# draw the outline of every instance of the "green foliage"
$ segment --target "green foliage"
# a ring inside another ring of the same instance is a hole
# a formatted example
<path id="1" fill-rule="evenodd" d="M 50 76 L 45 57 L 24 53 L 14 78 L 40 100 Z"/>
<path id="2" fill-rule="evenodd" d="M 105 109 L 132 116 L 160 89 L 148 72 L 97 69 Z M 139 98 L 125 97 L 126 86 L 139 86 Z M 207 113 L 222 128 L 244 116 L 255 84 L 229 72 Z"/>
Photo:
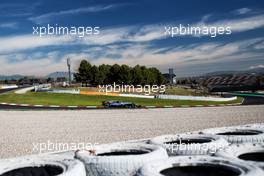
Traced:
<path id="1" fill-rule="evenodd" d="M 79 72 L 74 75 L 77 82 L 81 82 L 81 83 L 86 85 L 86 87 L 88 83 L 93 85 L 106 84 L 112 84 L 115 82 L 116 84 L 120 84 L 147 85 L 160 85 L 164 83 L 164 78 L 160 71 L 156 68 L 148 68 L 144 66 L 137 65 L 134 67 L 130 67 L 127 65 L 121 65 L 115 64 L 111 66 L 112 65 L 107 65 L 103 64 L 98 66 L 98 67 L 94 65 L 93 66 L 88 62 L 86 60 L 82 60 L 79 67 L 78 71 Z"/>
<path id="2" fill-rule="evenodd" d="M 82 60 L 79 67 L 78 71 L 79 72 L 74 75 L 77 82 L 79 82 L 83 83 L 87 85 L 92 79 L 92 77 L 93 77 L 91 68 L 92 68 L 91 64 L 85 60 Z"/>

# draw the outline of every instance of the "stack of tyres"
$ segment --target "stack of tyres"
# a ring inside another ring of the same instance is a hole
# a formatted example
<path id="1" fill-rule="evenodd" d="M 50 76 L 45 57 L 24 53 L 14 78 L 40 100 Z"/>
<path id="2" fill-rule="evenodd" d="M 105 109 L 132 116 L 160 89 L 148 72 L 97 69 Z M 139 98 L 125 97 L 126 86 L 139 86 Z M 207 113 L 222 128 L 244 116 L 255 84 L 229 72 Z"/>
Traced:
<path id="1" fill-rule="evenodd" d="M 214 128 L 182 134 L 165 135 L 152 138 L 99 145 L 90 150 L 86 150 L 70 151 L 58 153 L 52 153 L 0 160 L 0 176 L 137 176 L 227 176 L 264 176 L 264 124 L 251 124 L 239 126 Z"/>

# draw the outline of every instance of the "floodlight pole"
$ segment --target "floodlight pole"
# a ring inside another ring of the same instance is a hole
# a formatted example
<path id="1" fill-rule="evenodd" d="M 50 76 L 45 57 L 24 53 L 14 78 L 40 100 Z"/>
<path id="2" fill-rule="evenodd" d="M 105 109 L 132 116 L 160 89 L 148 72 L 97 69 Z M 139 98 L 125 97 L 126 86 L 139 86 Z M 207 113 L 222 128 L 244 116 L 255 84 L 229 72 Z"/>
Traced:
<path id="1" fill-rule="evenodd" d="M 69 80 L 69 85 L 71 85 L 71 62 L 70 58 L 67 58 L 68 74 L 69 74 L 68 77 L 69 75 L 68 80 L 69 78 L 68 82 Z"/>

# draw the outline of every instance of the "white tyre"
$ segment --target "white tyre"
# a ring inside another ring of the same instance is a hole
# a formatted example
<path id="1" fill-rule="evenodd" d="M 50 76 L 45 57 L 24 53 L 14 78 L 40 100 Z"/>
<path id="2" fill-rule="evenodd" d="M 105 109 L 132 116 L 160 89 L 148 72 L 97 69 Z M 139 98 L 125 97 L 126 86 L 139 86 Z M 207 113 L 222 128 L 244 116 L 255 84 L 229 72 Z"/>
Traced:
<path id="1" fill-rule="evenodd" d="M 135 174 L 139 168 L 143 166 L 146 163 L 157 160 L 161 159 L 168 158 L 166 151 L 161 147 L 153 145 L 127 144 L 118 145 L 106 145 L 96 146 L 93 151 L 80 151 L 76 152 L 76 157 L 84 163 L 86 168 L 87 175 L 92 176 L 131 176 Z"/>
<path id="2" fill-rule="evenodd" d="M 254 165 L 256 165 L 264 169 L 264 144 L 239 144 L 237 145 L 232 145 L 228 147 L 223 150 L 217 152 L 216 155 L 216 156 L 220 156 L 232 159 L 238 159 L 246 161 Z"/>
<path id="3" fill-rule="evenodd" d="M 263 130 L 264 132 L 264 123 L 257 123 L 253 124 L 243 125 L 243 127 L 248 127 L 253 128 L 257 130 Z"/>
<path id="4" fill-rule="evenodd" d="M 159 136 L 154 138 L 149 141 L 149 143 L 159 145 L 164 147 L 167 151 L 169 156 L 184 155 L 208 155 L 216 153 L 217 151 L 218 150 L 228 146 L 228 142 L 223 138 L 211 135 L 188 134 L 187 134 L 181 134 L 177 135 L 169 135 Z"/>
<path id="5" fill-rule="evenodd" d="M 220 136 L 224 138 L 229 142 L 232 144 L 247 143 L 263 143 L 264 141 L 264 129 L 259 128 L 252 126 L 235 126 L 233 127 L 226 127 L 216 128 L 206 129 L 201 132 L 203 134 L 208 134 Z"/>
<path id="6" fill-rule="evenodd" d="M 75 156 L 65 152 L 67 153 L 49 154 L 45 154 L 28 156 L 15 158 L 6 159 L 0 160 L 0 176 L 78 176 L 86 176 L 86 173 L 85 168 L 83 163 L 78 160 L 75 159 L 71 156 Z"/>
<path id="7" fill-rule="evenodd" d="M 159 161 L 150 163 L 142 167 L 138 172 L 137 176 L 263 176 L 264 172 L 259 168 L 252 165 L 248 165 L 248 164 L 242 161 L 233 160 L 229 160 L 224 158 L 217 157 L 203 156 L 178 156 L 176 157 L 172 157 L 167 160 Z"/>

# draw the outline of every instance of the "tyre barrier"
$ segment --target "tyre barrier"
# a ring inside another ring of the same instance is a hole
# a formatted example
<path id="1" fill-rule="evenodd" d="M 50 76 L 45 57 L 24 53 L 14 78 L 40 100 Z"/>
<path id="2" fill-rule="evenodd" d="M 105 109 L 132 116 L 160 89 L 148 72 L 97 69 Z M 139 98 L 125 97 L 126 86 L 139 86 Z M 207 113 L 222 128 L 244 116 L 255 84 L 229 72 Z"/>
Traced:
<path id="1" fill-rule="evenodd" d="M 139 145 L 128 144 L 124 145 L 111 145 L 99 146 L 95 147 L 95 150 L 91 151 L 84 151 L 86 150 L 76 152 L 76 157 L 84 163 L 86 168 L 87 175 L 92 176 L 130 176 L 135 175 L 139 168 L 143 166 L 145 163 L 161 159 L 165 159 L 169 157 L 168 156 L 165 150 L 161 147 L 147 144 L 143 145 Z"/>
<path id="2" fill-rule="evenodd" d="M 82 176 L 86 176 L 85 168 L 83 163 L 78 160 L 74 159 L 74 157 L 68 152 L 64 152 L 66 153 L 58 153 L 35 155 L 16 158 L 6 159 L 0 161 L 0 176 L 77 176 L 75 175 Z"/>
<path id="3" fill-rule="evenodd" d="M 227 158 L 234 159 L 238 159 L 243 160 L 250 163 L 251 164 L 256 165 L 263 169 L 264 171 L 264 144 L 242 144 L 238 145 L 233 145 L 228 147 L 223 150 L 217 152 L 216 155 L 217 156 L 225 157 Z"/>
<path id="4" fill-rule="evenodd" d="M 174 175 L 181 176 L 240 176 L 264 176 L 264 148 L 263 135 L 264 123 L 261 124 L 252 124 L 240 126 L 226 127 L 210 129 L 175 135 L 167 135 L 144 139 L 126 141 L 109 144 L 99 145 L 90 150 L 70 151 L 52 153 L 0 160 L 0 176 L 96 176 L 133 176 L 137 175 L 144 176 L 155 176 L 161 175 L 170 176 Z M 174 148 L 171 150 L 170 145 L 188 144 L 190 148 Z"/>
<path id="5" fill-rule="evenodd" d="M 184 155 L 210 155 L 216 153 L 217 151 L 218 150 L 228 146 L 229 143 L 223 138 L 216 136 L 210 135 L 188 134 L 182 134 L 180 135 L 169 135 L 159 136 L 154 138 L 149 141 L 150 144 L 153 144 L 162 146 L 166 149 L 169 156 Z"/>
<path id="6" fill-rule="evenodd" d="M 172 157 L 166 160 L 162 160 L 150 163 L 145 165 L 138 171 L 137 176 L 263 176 L 264 172 L 260 168 L 253 166 L 255 165 L 250 165 L 242 161 L 234 160 L 229 160 L 224 158 L 207 156 L 178 156 L 176 157 Z"/>
<path id="7" fill-rule="evenodd" d="M 260 126 L 253 125 L 249 125 L 247 126 L 234 126 L 230 127 L 212 128 L 203 130 L 199 133 L 204 134 L 209 134 L 219 136 L 224 138 L 229 142 L 232 144 L 247 143 L 263 143 L 264 141 L 264 128 L 260 128 Z"/>

